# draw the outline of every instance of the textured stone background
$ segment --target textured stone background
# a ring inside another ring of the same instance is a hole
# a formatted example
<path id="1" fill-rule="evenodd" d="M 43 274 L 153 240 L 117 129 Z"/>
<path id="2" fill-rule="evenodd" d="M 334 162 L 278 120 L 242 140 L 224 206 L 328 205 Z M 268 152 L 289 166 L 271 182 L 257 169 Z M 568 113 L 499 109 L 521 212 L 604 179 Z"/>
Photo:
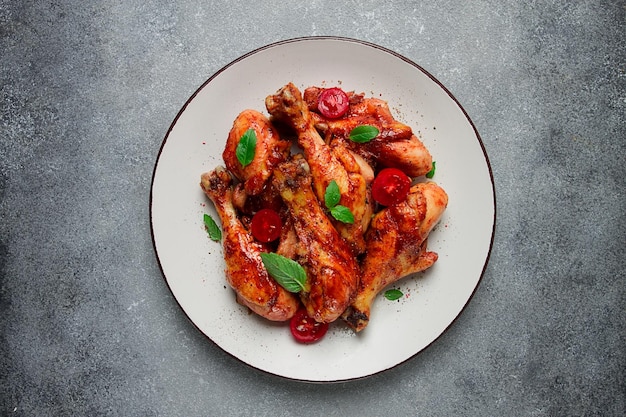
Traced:
<path id="1" fill-rule="evenodd" d="M 0 1 L 0 415 L 14 416 L 198 416 L 219 415 L 292 416 L 347 416 L 624 415 L 626 411 L 626 3 L 622 1 L 362 1 L 148 1 Z M 423 66 L 450 89 L 474 120 L 491 160 L 497 196 L 497 227 L 491 260 L 475 296 L 459 320 L 431 348 L 394 370 L 360 381 L 327 386 L 291 382 L 252 370 L 213 345 L 184 317 L 162 278 L 151 242 L 148 206 L 152 170 L 162 139 L 182 104 L 210 75 L 240 55 L 274 41 L 309 35 L 337 35 L 364 39 L 394 50 Z"/>

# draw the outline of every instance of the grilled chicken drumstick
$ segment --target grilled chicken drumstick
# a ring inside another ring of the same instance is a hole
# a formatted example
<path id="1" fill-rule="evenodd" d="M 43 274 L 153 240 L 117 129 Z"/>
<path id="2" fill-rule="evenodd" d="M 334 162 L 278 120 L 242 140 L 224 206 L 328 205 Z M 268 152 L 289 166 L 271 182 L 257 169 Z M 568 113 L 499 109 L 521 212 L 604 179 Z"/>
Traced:
<path id="1" fill-rule="evenodd" d="M 347 114 L 337 119 L 326 119 L 320 113 L 312 112 L 315 125 L 330 142 L 331 147 L 341 144 L 371 163 L 380 167 L 395 167 L 412 177 L 417 177 L 426 174 L 432 167 L 432 157 L 427 148 L 412 131 L 411 127 L 396 120 L 393 116 L 386 101 L 374 98 L 364 98 L 362 94 L 349 93 L 349 108 Z M 359 125 L 369 125 L 377 127 L 380 132 L 377 137 L 366 143 L 353 143 L 349 138 L 350 131 Z M 309 109 L 316 109 L 318 96 L 324 89 L 317 87 L 308 87 L 303 94 Z"/>
<path id="2" fill-rule="evenodd" d="M 303 149 L 305 157 L 309 164 L 315 193 L 320 201 L 324 201 L 324 195 L 329 184 L 334 180 L 338 184 L 341 195 L 340 204 L 349 208 L 354 216 L 354 224 L 349 224 L 338 222 L 333 222 L 341 236 L 349 242 L 356 254 L 363 252 L 365 247 L 364 234 L 367 229 L 371 216 L 372 208 L 368 195 L 366 179 L 362 173 L 361 167 L 348 150 L 343 147 L 330 148 L 315 129 L 314 121 L 301 93 L 294 84 L 290 83 L 281 88 L 275 95 L 268 96 L 265 101 L 267 110 L 273 117 L 291 127 L 297 135 L 299 144 Z"/>
<path id="3" fill-rule="evenodd" d="M 415 184 L 405 201 L 385 208 L 374 216 L 366 236 L 367 250 L 363 266 L 363 272 L 355 300 L 341 317 L 358 332 L 364 329 L 368 324 L 371 306 L 377 294 L 386 286 L 410 274 L 422 271 L 433 265 L 437 259 L 437 253 L 426 251 L 426 237 L 439 220 L 447 205 L 448 197 L 444 190 L 433 182 Z"/>
<path id="4" fill-rule="evenodd" d="M 222 223 L 224 256 L 226 264 L 226 278 L 231 287 L 235 290 L 238 302 L 246 306 L 259 315 L 273 321 L 284 321 L 290 319 L 296 311 L 299 305 L 299 301 L 295 295 L 287 291 L 268 275 L 260 256 L 263 246 L 255 240 L 251 234 L 243 225 L 237 216 L 232 200 L 233 196 L 232 177 L 223 167 L 219 167 L 212 171 L 201 175 L 201 186 L 205 193 L 213 202 Z"/>
<path id="5" fill-rule="evenodd" d="M 242 183 L 246 194 L 256 196 L 263 192 L 275 166 L 289 157 L 291 141 L 281 139 L 277 131 L 266 116 L 255 110 L 244 110 L 237 116 L 229 133 L 222 156 L 228 170 Z M 235 152 L 242 136 L 250 129 L 254 130 L 256 137 L 255 153 L 252 162 L 245 166 L 240 163 Z"/>
<path id="6" fill-rule="evenodd" d="M 302 302 L 306 308 L 309 315 L 318 322 L 332 322 L 340 316 L 351 302 L 357 286 L 360 271 L 356 259 L 346 241 L 342 239 L 320 206 L 311 186 L 311 178 L 306 161 L 300 157 L 278 166 L 274 173 L 273 181 L 289 211 L 295 233 L 296 249 L 292 251 L 295 258 L 305 269 L 307 276 L 305 288 L 300 294 Z"/>

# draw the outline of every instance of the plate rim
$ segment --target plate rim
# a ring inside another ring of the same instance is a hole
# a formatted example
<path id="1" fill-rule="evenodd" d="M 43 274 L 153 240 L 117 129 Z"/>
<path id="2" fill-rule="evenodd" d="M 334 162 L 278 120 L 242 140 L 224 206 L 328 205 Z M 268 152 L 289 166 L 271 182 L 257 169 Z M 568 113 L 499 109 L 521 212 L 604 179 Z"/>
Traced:
<path id="1" fill-rule="evenodd" d="M 465 109 L 448 88 L 429 72 L 420 65 L 403 55 L 388 48 L 372 42 L 350 37 L 338 36 L 303 36 L 285 39 L 273 42 L 251 50 L 226 64 L 217 70 L 198 87 L 187 99 L 170 124 L 160 144 L 155 160 L 150 183 L 149 204 L 149 215 L 152 246 L 163 279 L 176 304 L 188 321 L 207 339 L 220 350 L 248 367 L 264 374 L 273 376 L 284 380 L 315 384 L 332 384 L 350 382 L 366 379 L 401 366 L 425 351 L 444 335 L 456 322 L 470 303 L 482 281 L 492 253 L 495 235 L 497 218 L 496 191 L 492 167 L 483 141 L 473 121 Z M 366 375 L 334 380 L 312 380 L 289 377 L 256 367 L 242 360 L 232 353 L 223 348 L 201 329 L 189 316 L 174 293 L 168 281 L 164 271 L 157 247 L 153 217 L 153 203 L 154 183 L 161 156 L 170 135 L 178 121 L 189 105 L 202 90 L 212 81 L 222 73 L 237 63 L 265 50 L 293 43 L 315 41 L 328 41 L 330 40 L 357 44 L 380 50 L 397 58 L 414 67 L 425 75 L 447 94 L 454 102 L 470 125 L 476 137 L 485 161 L 491 184 L 491 192 L 493 211 L 491 234 L 488 248 L 479 278 L 467 300 L 452 321 L 430 342 L 420 350 L 391 366 Z"/>

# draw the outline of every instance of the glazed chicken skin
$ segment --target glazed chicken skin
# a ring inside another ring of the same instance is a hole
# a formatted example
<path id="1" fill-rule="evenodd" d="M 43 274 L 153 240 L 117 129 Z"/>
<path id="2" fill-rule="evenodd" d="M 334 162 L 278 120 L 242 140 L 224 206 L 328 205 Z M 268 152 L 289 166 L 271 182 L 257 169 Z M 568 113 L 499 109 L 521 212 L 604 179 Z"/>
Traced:
<path id="1" fill-rule="evenodd" d="M 226 265 L 226 276 L 228 284 L 235 290 L 238 303 L 246 306 L 259 315 L 271 321 L 285 321 L 290 319 L 295 313 L 299 305 L 298 297 L 283 288 L 272 278 L 268 274 L 261 260 L 260 252 L 266 251 L 262 244 L 257 242 L 241 222 L 232 201 L 233 196 L 232 177 L 223 167 L 219 167 L 212 171 L 202 174 L 200 184 L 204 192 L 213 202 L 222 224 L 224 257 Z"/>
<path id="2" fill-rule="evenodd" d="M 342 316 L 348 325 L 358 332 L 364 329 L 369 321 L 371 307 L 377 294 L 388 285 L 410 274 L 422 271 L 433 265 L 438 257 L 437 253 L 426 251 L 426 239 L 432 229 L 440 219 L 448 203 L 448 197 L 444 190 L 433 182 L 413 184 L 406 200 L 398 204 L 387 207 L 375 215 L 366 236 L 367 254 L 364 259 L 363 270 L 356 297 L 354 301 Z"/>
<path id="3" fill-rule="evenodd" d="M 326 118 L 316 106 L 323 87 L 309 87 L 302 92 L 291 82 L 264 99 L 269 118 L 255 110 L 245 110 L 237 116 L 229 133 L 222 155 L 225 166 L 201 175 L 201 188 L 214 205 L 221 221 L 223 250 L 227 282 L 235 290 L 237 302 L 268 320 L 287 321 L 303 306 L 310 318 L 321 323 L 330 323 L 340 318 L 356 332 L 362 331 L 369 323 L 372 306 L 378 294 L 391 284 L 411 274 L 426 270 L 435 264 L 439 256 L 426 248 L 428 235 L 441 218 L 448 203 L 447 193 L 434 182 L 422 182 L 412 185 L 405 200 L 380 209 L 383 203 L 376 188 L 378 203 L 372 198 L 372 183 L 376 172 L 386 167 L 398 168 L 411 178 L 422 176 L 432 169 L 432 156 L 410 127 L 394 119 L 386 101 L 348 92 L 349 106 L 346 113 L 334 119 Z M 261 259 L 261 252 L 275 252 L 300 264 L 306 273 L 304 289 L 297 294 L 289 292 L 270 276 Z M 279 240 L 261 244 L 251 233 L 254 214 L 265 207 L 274 210 L 283 219 Z M 349 209 L 354 217 L 354 223 L 343 223 L 332 217 L 326 201 L 326 192 L 332 181 L 337 183 L 340 193 L 339 204 Z M 257 138 L 252 162 L 244 167 L 236 154 L 242 137 L 249 129 L 253 129 Z M 373 125 L 380 131 L 376 137 L 365 143 L 352 142 L 349 134 L 356 126 Z M 295 143 L 303 152 L 292 155 Z"/>
<path id="4" fill-rule="evenodd" d="M 365 248 L 364 234 L 369 224 L 373 208 L 371 201 L 368 197 L 368 182 L 373 176 L 364 175 L 361 165 L 342 144 L 332 148 L 327 145 L 315 128 L 313 116 L 303 98 L 301 93 L 294 84 L 290 83 L 281 88 L 275 95 L 268 96 L 265 101 L 268 112 L 276 119 L 292 128 L 297 135 L 298 144 L 302 147 L 304 156 L 308 162 L 313 181 L 313 188 L 319 201 L 324 201 L 324 195 L 329 184 L 334 180 L 338 184 L 341 195 L 340 204 L 350 209 L 354 217 L 354 224 L 349 224 L 332 221 L 341 236 L 349 242 L 354 253 L 362 253 Z"/>
<path id="5" fill-rule="evenodd" d="M 291 240 L 296 246 L 289 251 L 306 271 L 307 277 L 305 288 L 300 294 L 301 300 L 307 311 L 308 315 L 318 322 L 328 323 L 338 319 L 351 302 L 357 287 L 360 272 L 357 261 L 347 243 L 343 240 L 326 215 L 313 191 L 307 162 L 301 158 L 297 158 L 292 161 L 286 162 L 278 166 L 274 173 L 273 181 L 289 211 L 293 231 Z"/>
<path id="6" fill-rule="evenodd" d="M 350 92 L 349 97 L 350 104 L 347 114 L 337 119 L 326 119 L 321 114 L 313 112 L 315 126 L 325 137 L 332 147 L 339 146 L 344 146 L 362 157 L 371 164 L 380 167 L 395 167 L 412 177 L 418 177 L 427 173 L 432 167 L 432 157 L 428 150 L 415 134 L 410 127 L 396 120 L 393 116 L 386 101 L 374 98 L 365 98 Z M 350 131 L 359 125 L 369 125 L 377 127 L 380 132 L 376 138 L 366 143 L 354 143 L 349 138 Z M 315 110 L 317 106 L 317 98 L 324 89 L 317 87 L 308 87 L 303 94 L 309 110 Z"/>
<path id="7" fill-rule="evenodd" d="M 248 109 L 243 111 L 237 116 L 229 133 L 222 156 L 227 169 L 241 182 L 245 195 L 255 196 L 264 192 L 268 181 L 276 165 L 285 160 L 289 156 L 291 145 L 290 141 L 281 139 L 279 133 L 266 116 L 255 110 Z M 255 155 L 251 163 L 243 167 L 236 155 L 236 150 L 242 136 L 248 129 L 253 129 L 256 135 Z"/>

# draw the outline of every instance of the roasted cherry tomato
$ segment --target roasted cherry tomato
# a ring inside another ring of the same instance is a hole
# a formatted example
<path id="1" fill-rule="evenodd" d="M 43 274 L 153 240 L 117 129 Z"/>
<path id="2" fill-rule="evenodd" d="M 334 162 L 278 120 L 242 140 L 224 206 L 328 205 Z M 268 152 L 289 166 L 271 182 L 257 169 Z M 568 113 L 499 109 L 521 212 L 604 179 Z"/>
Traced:
<path id="1" fill-rule="evenodd" d="M 290 320 L 290 329 L 293 336 L 298 343 L 312 343 L 321 339 L 327 332 L 329 325 L 328 323 L 321 323 L 317 322 L 309 316 L 305 308 L 301 307 Z"/>
<path id="2" fill-rule="evenodd" d="M 341 117 L 348 111 L 349 105 L 349 99 L 346 93 L 338 87 L 332 87 L 321 92 L 318 98 L 318 110 L 325 118 L 333 119 Z"/>
<path id="3" fill-rule="evenodd" d="M 411 179 L 399 169 L 393 168 L 385 168 L 378 173 L 372 184 L 372 197 L 379 203 L 385 206 L 389 206 L 404 201 L 408 195 L 411 183 Z"/>
<path id="4" fill-rule="evenodd" d="M 251 231 L 254 238 L 261 242 L 267 243 L 277 239 L 281 235 L 282 221 L 278 213 L 271 209 L 262 209 L 253 216 L 251 222 Z"/>

